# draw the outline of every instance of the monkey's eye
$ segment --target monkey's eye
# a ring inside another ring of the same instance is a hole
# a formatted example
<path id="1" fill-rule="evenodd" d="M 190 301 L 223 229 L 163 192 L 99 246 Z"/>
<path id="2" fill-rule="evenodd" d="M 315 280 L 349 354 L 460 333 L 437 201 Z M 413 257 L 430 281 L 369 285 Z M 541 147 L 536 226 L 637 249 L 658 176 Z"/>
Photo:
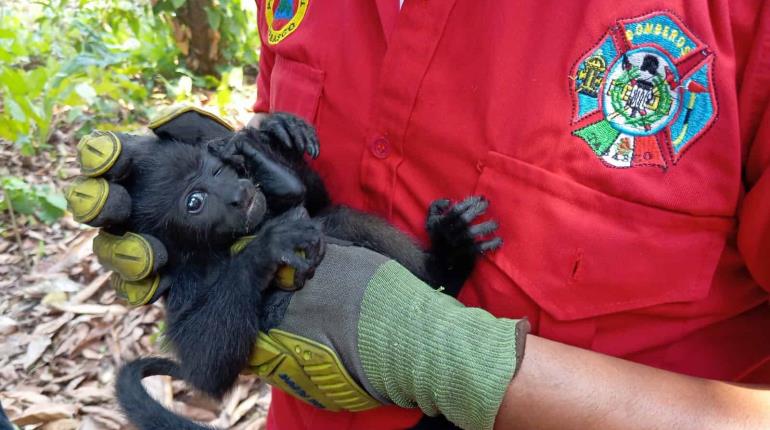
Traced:
<path id="1" fill-rule="evenodd" d="M 200 212 L 204 206 L 206 198 L 206 193 L 198 191 L 190 193 L 186 200 L 186 208 L 187 212 L 192 214 L 196 214 Z"/>
<path id="2" fill-rule="evenodd" d="M 215 177 L 219 175 L 222 171 L 223 170 L 223 166 L 221 166 L 214 172 L 213 176 Z"/>

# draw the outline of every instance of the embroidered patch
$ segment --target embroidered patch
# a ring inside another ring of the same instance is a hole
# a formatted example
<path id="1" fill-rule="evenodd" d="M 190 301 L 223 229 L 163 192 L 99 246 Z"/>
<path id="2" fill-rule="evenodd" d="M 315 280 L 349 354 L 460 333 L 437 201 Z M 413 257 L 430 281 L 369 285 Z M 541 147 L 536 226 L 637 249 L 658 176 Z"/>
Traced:
<path id="1" fill-rule="evenodd" d="M 570 88 L 574 104 L 572 123 L 577 128 L 571 133 L 586 142 L 591 150 L 608 166 L 621 168 L 644 166 L 653 166 L 664 168 L 679 161 L 685 152 L 712 124 L 718 113 L 712 78 L 714 59 L 712 51 L 692 34 L 677 17 L 667 12 L 655 12 L 640 17 L 618 21 L 574 66 L 570 76 Z"/>
<path id="2" fill-rule="evenodd" d="M 296 30 L 301 23 L 307 11 L 309 0 L 266 0 L 265 7 L 265 16 L 268 29 L 268 43 L 272 45 L 279 43 Z"/>

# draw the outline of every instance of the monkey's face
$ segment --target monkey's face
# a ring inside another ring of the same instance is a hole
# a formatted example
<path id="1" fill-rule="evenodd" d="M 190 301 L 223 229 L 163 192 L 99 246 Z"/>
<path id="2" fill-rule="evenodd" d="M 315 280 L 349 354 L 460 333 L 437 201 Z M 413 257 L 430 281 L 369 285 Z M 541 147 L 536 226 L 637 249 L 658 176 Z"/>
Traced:
<path id="1" fill-rule="evenodd" d="M 227 240 L 247 234 L 262 220 L 266 211 L 266 202 L 263 193 L 250 180 L 239 177 L 234 169 L 209 154 L 204 154 L 201 161 L 201 167 L 196 173 L 188 176 L 187 185 L 183 192 L 179 194 L 176 210 L 178 214 L 176 218 L 182 220 L 182 224 L 198 231 L 207 231 L 215 238 L 223 238 Z"/>
<path id="2" fill-rule="evenodd" d="M 169 245 L 185 248 L 229 245 L 238 237 L 249 234 L 262 220 L 266 213 L 266 199 L 260 189 L 249 180 L 239 177 L 236 171 L 202 148 L 173 142 L 163 142 L 150 158 L 139 165 L 140 169 L 132 191 L 132 218 L 135 222 L 137 230 L 155 235 Z"/>

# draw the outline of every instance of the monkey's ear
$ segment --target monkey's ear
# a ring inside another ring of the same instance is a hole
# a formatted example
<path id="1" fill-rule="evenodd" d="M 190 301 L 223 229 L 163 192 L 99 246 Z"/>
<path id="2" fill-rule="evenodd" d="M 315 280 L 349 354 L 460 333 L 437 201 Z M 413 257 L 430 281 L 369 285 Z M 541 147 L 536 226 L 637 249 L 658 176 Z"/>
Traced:
<path id="1" fill-rule="evenodd" d="M 231 135 L 234 129 L 228 122 L 214 114 L 198 107 L 188 104 L 183 104 L 170 107 L 150 122 L 149 127 L 159 138 L 178 140 L 190 144 L 197 145 L 218 138 Z"/>

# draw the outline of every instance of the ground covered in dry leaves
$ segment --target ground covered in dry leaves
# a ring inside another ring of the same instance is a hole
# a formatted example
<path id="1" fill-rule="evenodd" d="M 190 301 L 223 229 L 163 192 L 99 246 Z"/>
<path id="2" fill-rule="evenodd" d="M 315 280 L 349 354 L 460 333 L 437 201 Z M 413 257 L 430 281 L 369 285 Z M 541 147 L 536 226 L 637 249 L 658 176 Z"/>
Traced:
<path id="1" fill-rule="evenodd" d="M 136 357 L 154 354 L 163 355 L 162 338 L 163 309 L 160 303 L 131 310 L 117 298 L 109 283 L 109 274 L 103 270 L 92 254 L 91 243 L 96 231 L 77 224 L 69 215 L 50 226 L 17 214 L 14 222 L 5 210 L 0 216 L 0 224 L 4 230 L 0 236 L 0 400 L 11 420 L 22 429 L 60 430 L 132 428 L 119 411 L 114 396 L 114 379 L 121 364 Z M 192 391 L 183 383 L 164 377 L 146 378 L 145 384 L 151 393 L 170 408 L 206 424 L 241 430 L 263 428 L 270 397 L 268 388 L 252 375 L 243 375 L 238 384 L 222 403 L 216 402 Z M 55 149 L 30 158 L 22 158 L 11 144 L 0 140 L 0 175 L 12 174 L 32 183 L 49 183 L 61 189 L 78 173 L 74 153 L 75 143 L 72 133 L 61 133 L 54 143 Z"/>

